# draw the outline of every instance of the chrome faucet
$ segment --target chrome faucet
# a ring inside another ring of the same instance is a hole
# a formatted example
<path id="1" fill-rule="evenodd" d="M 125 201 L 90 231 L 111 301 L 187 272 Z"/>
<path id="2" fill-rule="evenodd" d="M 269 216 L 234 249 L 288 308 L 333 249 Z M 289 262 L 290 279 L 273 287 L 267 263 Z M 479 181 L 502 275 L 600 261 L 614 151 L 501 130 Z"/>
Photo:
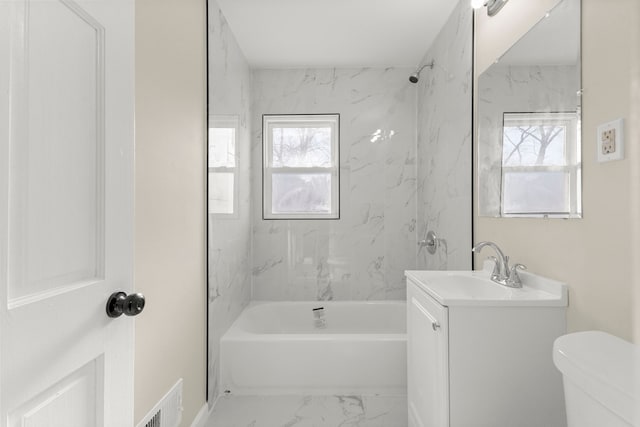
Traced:
<path id="1" fill-rule="evenodd" d="M 490 256 L 489 259 L 494 260 L 494 268 L 491 274 L 490 279 L 496 283 L 509 287 L 516 288 L 522 288 L 522 283 L 517 271 L 519 269 L 523 270 L 527 268 L 522 264 L 516 264 L 510 268 L 509 265 L 509 257 L 504 255 L 501 249 L 495 243 L 488 241 L 482 241 L 475 245 L 472 249 L 473 252 L 478 252 L 486 246 L 491 247 L 496 253 L 497 257 Z"/>

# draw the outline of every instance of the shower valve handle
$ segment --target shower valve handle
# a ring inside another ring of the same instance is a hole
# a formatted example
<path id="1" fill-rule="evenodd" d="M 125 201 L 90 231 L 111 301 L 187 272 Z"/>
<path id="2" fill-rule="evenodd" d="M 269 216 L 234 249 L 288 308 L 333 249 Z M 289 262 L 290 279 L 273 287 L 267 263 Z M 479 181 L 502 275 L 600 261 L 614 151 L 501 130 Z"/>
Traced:
<path id="1" fill-rule="evenodd" d="M 435 254 L 438 246 L 438 239 L 434 231 L 429 231 L 426 235 L 424 240 L 419 240 L 418 244 L 421 250 L 424 247 L 426 247 L 429 254 Z"/>

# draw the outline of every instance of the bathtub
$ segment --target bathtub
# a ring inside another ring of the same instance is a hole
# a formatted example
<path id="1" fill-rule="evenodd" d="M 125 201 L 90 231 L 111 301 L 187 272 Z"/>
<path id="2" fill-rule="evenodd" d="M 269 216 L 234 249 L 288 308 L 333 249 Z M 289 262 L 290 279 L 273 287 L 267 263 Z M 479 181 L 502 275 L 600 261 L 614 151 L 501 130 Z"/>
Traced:
<path id="1" fill-rule="evenodd" d="M 406 395 L 406 303 L 402 301 L 383 301 L 379 302 L 252 302 L 242 313 L 222 338 L 220 346 L 220 389 L 238 395 L 291 394 L 327 395 L 332 394 L 380 395 Z M 316 328 L 312 309 L 324 306 L 326 328 Z"/>

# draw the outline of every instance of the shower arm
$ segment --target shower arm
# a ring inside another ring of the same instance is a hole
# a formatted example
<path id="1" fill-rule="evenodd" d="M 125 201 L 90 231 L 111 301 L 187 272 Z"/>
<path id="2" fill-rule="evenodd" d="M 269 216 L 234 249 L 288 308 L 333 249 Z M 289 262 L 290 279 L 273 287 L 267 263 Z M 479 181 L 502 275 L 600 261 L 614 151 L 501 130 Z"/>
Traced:
<path id="1" fill-rule="evenodd" d="M 421 73 L 421 72 L 424 68 L 429 67 L 431 69 L 433 69 L 434 65 L 434 60 L 432 60 L 432 61 L 423 65 L 418 69 L 417 74 Z"/>

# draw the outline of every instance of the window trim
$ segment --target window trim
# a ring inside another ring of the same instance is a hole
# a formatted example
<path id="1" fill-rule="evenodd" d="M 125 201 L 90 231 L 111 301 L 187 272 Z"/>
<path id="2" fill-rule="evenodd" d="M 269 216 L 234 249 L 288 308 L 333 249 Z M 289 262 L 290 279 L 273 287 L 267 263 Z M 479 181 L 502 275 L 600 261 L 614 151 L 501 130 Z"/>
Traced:
<path id="1" fill-rule="evenodd" d="M 336 220 L 340 218 L 340 113 L 328 113 L 326 114 L 263 114 L 262 141 L 263 159 L 262 220 L 306 220 Z M 331 135 L 331 167 L 272 167 L 272 147 L 271 130 L 274 124 L 280 127 L 288 125 L 292 127 L 313 127 L 314 123 L 324 125 L 329 124 L 332 130 Z M 331 177 L 331 203 L 332 211 L 328 213 L 272 213 L 272 176 L 276 174 L 306 174 L 329 173 Z"/>

